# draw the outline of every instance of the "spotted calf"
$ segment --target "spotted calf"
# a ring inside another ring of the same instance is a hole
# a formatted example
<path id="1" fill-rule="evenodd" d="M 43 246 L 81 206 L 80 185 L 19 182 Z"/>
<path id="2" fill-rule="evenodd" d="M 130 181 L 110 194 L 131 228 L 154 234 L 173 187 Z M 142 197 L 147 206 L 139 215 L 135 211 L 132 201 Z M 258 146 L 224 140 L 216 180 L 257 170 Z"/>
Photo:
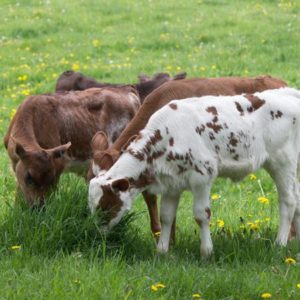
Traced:
<path id="1" fill-rule="evenodd" d="M 174 219 L 181 192 L 185 189 L 191 190 L 194 198 L 193 211 L 195 219 L 201 230 L 201 253 L 203 257 L 209 256 L 213 249 L 209 225 L 211 215 L 210 204 L 210 193 L 213 182 L 219 176 L 228 177 L 235 181 L 239 180 L 262 167 L 266 169 L 274 180 L 277 187 L 280 205 L 280 223 L 276 242 L 281 245 L 287 245 L 289 229 L 293 220 L 296 230 L 296 237 L 300 239 L 300 191 L 297 177 L 300 149 L 300 92 L 294 89 L 284 88 L 250 95 L 234 96 L 209 96 L 200 98 L 191 98 L 179 101 L 173 101 L 155 113 L 150 119 L 145 129 L 140 132 L 139 139 L 134 140 L 108 172 L 100 174 L 91 181 L 89 189 L 89 206 L 92 212 L 99 208 L 113 212 L 107 225 L 109 229 L 119 222 L 124 213 L 131 208 L 134 198 L 143 190 L 154 194 L 161 193 L 161 216 L 162 230 L 157 247 L 159 252 L 168 252 L 171 226 Z M 108 201 L 112 194 L 114 201 Z"/>

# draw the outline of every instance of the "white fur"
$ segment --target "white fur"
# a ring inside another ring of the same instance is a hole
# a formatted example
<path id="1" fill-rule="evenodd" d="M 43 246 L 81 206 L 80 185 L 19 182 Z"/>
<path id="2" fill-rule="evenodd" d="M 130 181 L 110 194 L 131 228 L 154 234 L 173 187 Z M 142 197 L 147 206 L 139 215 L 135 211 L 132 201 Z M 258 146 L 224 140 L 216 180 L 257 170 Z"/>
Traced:
<path id="1" fill-rule="evenodd" d="M 146 169 L 155 175 L 155 182 L 147 187 L 148 192 L 162 194 L 161 212 L 162 230 L 158 246 L 158 252 L 168 252 L 171 226 L 175 216 L 180 193 L 184 188 L 192 191 L 194 198 L 193 216 L 201 226 L 201 253 L 203 257 L 209 256 L 213 249 L 209 227 L 210 189 L 216 176 L 224 176 L 236 180 L 240 180 L 248 174 L 263 167 L 270 173 L 276 184 L 280 203 L 280 223 L 276 242 L 281 245 L 286 245 L 290 226 L 293 219 L 296 226 L 297 238 L 300 238 L 300 191 L 298 181 L 296 177 L 298 160 L 300 149 L 300 92 L 290 88 L 283 88 L 254 94 L 266 103 L 253 112 L 248 112 L 247 108 L 252 104 L 244 96 L 220 97 L 209 96 L 200 98 L 193 98 L 170 102 L 178 108 L 174 109 L 167 105 L 155 113 L 150 119 L 145 129 L 141 131 L 142 138 L 131 143 L 127 151 L 107 173 L 96 178 L 93 184 L 98 186 L 101 191 L 101 187 L 123 177 L 137 179 Z M 143 152 L 144 147 L 158 129 L 163 139 L 151 146 L 150 152 L 144 153 L 148 158 L 157 151 L 164 151 L 163 155 L 148 163 L 144 160 L 140 161 L 128 152 Z M 120 199 L 125 203 L 131 203 L 135 196 L 144 189 L 131 188 L 125 193 L 120 193 Z M 223 128 L 217 133 L 208 126 L 216 116 L 211 112 L 207 111 L 207 107 L 215 107 L 217 111 L 217 123 Z M 185 156 L 189 153 L 192 165 L 183 161 L 167 159 L 169 151 Z M 196 126 L 205 125 L 205 130 L 200 134 L 196 132 Z M 126 209 L 122 209 L 113 224 L 121 218 Z M 179 173 L 179 166 L 186 168 L 185 172 Z M 92 185 L 93 195 L 100 194 Z M 237 102 L 243 110 L 243 115 L 237 108 Z M 174 144 L 170 145 L 170 138 L 174 138 Z M 97 205 L 93 198 L 90 203 Z"/>

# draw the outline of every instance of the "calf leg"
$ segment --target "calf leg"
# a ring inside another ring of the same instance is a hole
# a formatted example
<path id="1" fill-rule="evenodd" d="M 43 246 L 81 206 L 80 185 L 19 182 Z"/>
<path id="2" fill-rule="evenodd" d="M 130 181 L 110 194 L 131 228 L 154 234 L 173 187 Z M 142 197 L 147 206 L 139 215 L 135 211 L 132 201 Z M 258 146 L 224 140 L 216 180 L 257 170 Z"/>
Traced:
<path id="1" fill-rule="evenodd" d="M 193 208 L 194 217 L 196 221 L 200 227 L 201 237 L 201 243 L 200 250 L 202 258 L 207 258 L 212 254 L 213 246 L 210 233 L 210 229 L 209 225 L 211 213 L 210 208 L 210 184 L 206 185 L 203 185 L 193 188 L 194 203 Z"/>
<path id="2" fill-rule="evenodd" d="M 294 161 L 289 161 L 290 156 L 286 155 L 285 154 L 284 159 L 278 158 L 274 159 L 274 162 L 268 163 L 266 169 L 274 179 L 277 187 L 279 200 L 280 218 L 280 222 L 279 229 L 276 240 L 277 244 L 285 246 L 287 243 L 292 222 L 293 218 L 296 221 L 294 217 L 299 218 L 294 214 L 298 214 L 296 212 L 298 188 L 298 184 L 296 176 L 296 169 Z M 300 225 L 296 225 L 296 227 Z"/>
<path id="3" fill-rule="evenodd" d="M 176 214 L 176 212 L 180 197 L 180 194 L 163 194 L 161 198 L 161 207 L 160 212 L 162 228 L 157 247 L 158 252 L 162 253 L 166 253 L 168 251 L 170 242 L 170 238 L 172 227 Z"/>
<path id="4" fill-rule="evenodd" d="M 299 241 L 300 239 L 300 184 L 298 183 L 297 182 L 296 199 L 296 207 L 295 212 L 291 229 L 290 234 L 290 235 L 295 236 L 296 234 L 296 237 Z"/>
<path id="5" fill-rule="evenodd" d="M 147 192 L 142 192 L 143 196 L 148 208 L 149 213 L 151 230 L 154 236 L 156 237 L 157 235 L 161 230 L 161 229 L 158 212 L 157 203 L 157 196 L 149 193 Z"/>

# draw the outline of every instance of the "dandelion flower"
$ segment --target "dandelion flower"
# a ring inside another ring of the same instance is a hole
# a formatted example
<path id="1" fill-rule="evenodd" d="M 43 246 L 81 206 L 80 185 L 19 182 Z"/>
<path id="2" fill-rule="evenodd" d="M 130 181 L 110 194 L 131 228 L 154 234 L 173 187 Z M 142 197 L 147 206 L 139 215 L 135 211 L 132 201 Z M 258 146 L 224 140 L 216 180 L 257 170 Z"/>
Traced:
<path id="1" fill-rule="evenodd" d="M 21 249 L 21 245 L 13 245 L 15 246 L 11 246 L 11 250 L 20 250 Z"/>
<path id="2" fill-rule="evenodd" d="M 264 204 L 269 204 L 269 199 L 265 197 L 261 196 L 263 197 L 258 197 L 258 201 Z"/>
<path id="3" fill-rule="evenodd" d="M 217 225 L 219 228 L 223 228 L 225 224 L 223 220 L 217 220 Z"/>
<path id="4" fill-rule="evenodd" d="M 26 96 L 29 96 L 30 95 L 30 91 L 27 89 L 26 89 L 22 91 L 22 94 Z"/>
<path id="5" fill-rule="evenodd" d="M 72 66 L 72 68 L 74 71 L 78 71 L 79 69 L 79 65 L 76 63 L 75 62 Z"/>
<path id="6" fill-rule="evenodd" d="M 272 296 L 272 294 L 268 293 L 263 293 L 262 295 L 261 293 L 261 298 L 266 299 L 270 299 Z"/>
<path id="7" fill-rule="evenodd" d="M 158 291 L 158 287 L 157 289 L 156 285 L 152 285 L 151 288 L 151 289 L 153 292 L 157 292 Z"/>
<path id="8" fill-rule="evenodd" d="M 221 196 L 218 194 L 215 193 L 211 195 L 211 199 L 213 200 L 217 200 L 220 199 Z"/>
<path id="9" fill-rule="evenodd" d="M 249 175 L 250 179 L 251 180 L 257 180 L 257 176 L 255 174 L 251 174 Z"/>
<path id="10" fill-rule="evenodd" d="M 161 283 L 156 283 L 158 284 L 155 284 L 151 286 L 151 290 L 154 292 L 156 292 L 160 289 L 162 289 L 166 287 L 165 285 Z"/>
<path id="11" fill-rule="evenodd" d="M 296 260 L 292 258 L 286 258 L 285 261 L 285 263 L 290 264 L 288 265 L 295 264 L 296 264 Z"/>
<path id="12" fill-rule="evenodd" d="M 97 46 L 98 48 L 101 44 L 100 40 L 96 39 L 95 38 L 92 42 L 93 47 L 97 48 Z"/>
<path id="13" fill-rule="evenodd" d="M 249 222 L 250 223 L 246 223 L 249 225 L 250 229 L 254 231 L 258 231 L 259 229 L 259 223 L 255 223 Z"/>
<path id="14" fill-rule="evenodd" d="M 298 283 L 297 286 L 298 289 L 300 289 L 300 283 Z"/>
<path id="15" fill-rule="evenodd" d="M 202 296 L 198 293 L 196 293 L 192 295 L 193 299 L 200 299 L 201 297 Z"/>
<path id="16" fill-rule="evenodd" d="M 80 284 L 80 280 L 76 279 L 73 281 L 75 284 Z"/>
<path id="17" fill-rule="evenodd" d="M 156 236 L 160 236 L 161 232 L 159 231 L 157 232 L 155 232 L 154 235 Z"/>

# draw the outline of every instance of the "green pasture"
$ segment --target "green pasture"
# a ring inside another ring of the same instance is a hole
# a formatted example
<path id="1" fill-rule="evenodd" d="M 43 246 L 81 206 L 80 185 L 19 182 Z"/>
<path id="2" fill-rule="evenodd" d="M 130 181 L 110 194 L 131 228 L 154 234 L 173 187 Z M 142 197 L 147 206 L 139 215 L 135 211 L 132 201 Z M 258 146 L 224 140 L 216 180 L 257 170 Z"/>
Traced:
<path id="1" fill-rule="evenodd" d="M 193 220 L 191 193 L 183 193 L 177 216 L 177 240 L 167 255 L 161 256 L 155 252 L 155 239 L 151 236 L 146 206 L 141 198 L 137 199 L 133 210 L 109 236 L 102 236 L 96 218 L 90 216 L 87 206 L 87 188 L 83 179 L 71 174 L 62 176 L 58 190 L 52 194 L 45 208 L 41 210 L 29 210 L 16 193 L 16 185 L 5 148 L 1 142 L 0 171 L 0 299 L 214 299 L 300 299 L 300 241 L 291 241 L 286 248 L 277 247 L 274 242 L 278 226 L 278 209 L 276 188 L 267 173 L 261 171 L 237 184 L 225 179 L 217 179 L 212 192 L 212 235 L 215 252 L 209 261 L 201 261 L 199 248 L 200 244 L 198 228 Z M 52 92 L 58 75 L 65 70 L 74 69 L 106 82 L 134 83 L 140 73 L 152 74 L 162 71 L 172 73 L 186 71 L 189 77 L 252 76 L 267 74 L 283 78 L 291 86 L 300 87 L 300 2 L 280 0 L 206 0 L 194 1 L 122 0 L 118 1 L 88 0 L 61 1 L 57 0 L 0 0 L 0 134 L 3 139 L 11 118 L 19 104 L 29 95 Z"/>

